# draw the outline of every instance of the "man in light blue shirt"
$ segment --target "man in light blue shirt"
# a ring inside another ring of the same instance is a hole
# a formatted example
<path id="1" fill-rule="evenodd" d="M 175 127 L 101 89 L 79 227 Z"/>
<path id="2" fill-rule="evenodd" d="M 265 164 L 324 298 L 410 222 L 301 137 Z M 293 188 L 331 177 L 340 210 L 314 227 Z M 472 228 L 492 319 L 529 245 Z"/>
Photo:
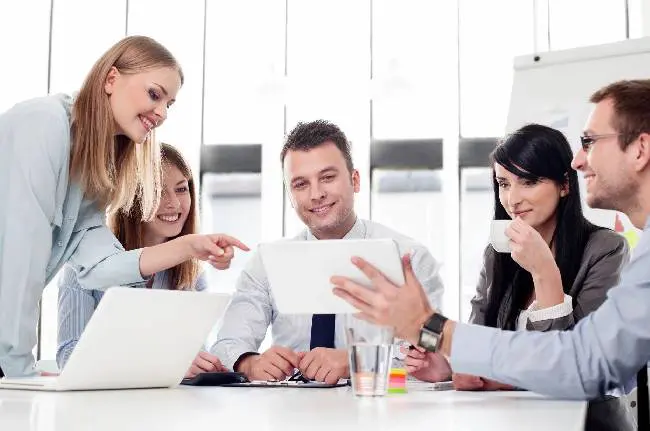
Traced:
<path id="1" fill-rule="evenodd" d="M 255 253 L 239 278 L 236 292 L 226 313 L 216 342 L 211 351 L 219 357 L 226 367 L 243 372 L 252 380 L 280 380 L 292 375 L 294 368 L 300 369 L 305 377 L 332 384 L 349 375 L 348 359 L 345 344 L 342 316 L 326 315 L 286 315 L 278 313 L 259 254 Z M 354 196 L 360 186 L 359 172 L 353 167 L 348 141 L 342 131 L 335 125 L 323 120 L 298 125 L 288 136 L 281 155 L 285 180 L 293 208 L 308 228 L 293 240 L 303 240 L 365 238 L 391 238 L 395 240 L 401 253 L 412 253 L 417 278 L 424 288 L 429 302 L 436 308 L 440 307 L 443 288 L 438 272 L 438 264 L 425 247 L 413 240 L 377 223 L 357 218 L 354 209 Z M 271 323 L 273 335 L 273 346 L 262 354 L 257 353 Z"/>
<path id="2" fill-rule="evenodd" d="M 650 198 L 650 80 L 635 80 L 614 83 L 594 93 L 590 100 L 595 104 L 582 137 L 582 149 L 576 153 L 572 166 L 584 174 L 587 185 L 587 202 L 591 207 L 617 210 L 625 213 L 637 228 L 645 228 L 630 262 L 623 271 L 619 285 L 608 292 L 608 298 L 600 308 L 579 322 L 572 331 L 543 333 L 530 331 L 511 332 L 485 327 L 440 320 L 442 329 L 436 350 L 449 357 L 453 371 L 481 376 L 541 393 L 564 398 L 593 399 L 614 388 L 624 386 L 650 359 Z M 365 262 L 357 261 L 358 266 L 368 275 L 375 275 L 375 290 L 365 289 L 347 279 L 334 277 L 335 293 L 359 308 L 364 318 L 373 322 L 394 326 L 398 335 L 414 343 L 428 344 L 423 325 L 432 323 L 436 314 L 420 297 L 421 289 L 412 275 L 409 262 L 405 259 L 406 284 L 398 289 Z"/>

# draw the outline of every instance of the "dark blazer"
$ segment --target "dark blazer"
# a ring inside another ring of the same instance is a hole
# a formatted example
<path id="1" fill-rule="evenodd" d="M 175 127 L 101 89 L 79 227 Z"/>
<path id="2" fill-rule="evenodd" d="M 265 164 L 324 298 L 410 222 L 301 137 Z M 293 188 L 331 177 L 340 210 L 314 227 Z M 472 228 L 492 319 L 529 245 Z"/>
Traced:
<path id="1" fill-rule="evenodd" d="M 620 235 L 608 229 L 600 229 L 592 233 L 586 244 L 580 267 L 573 284 L 567 294 L 573 298 L 573 312 L 565 317 L 534 322 L 528 321 L 526 329 L 541 331 L 570 329 L 581 319 L 598 308 L 605 301 L 607 291 L 618 283 L 621 269 L 629 261 L 629 251 L 626 240 Z M 469 321 L 474 324 L 485 325 L 485 317 L 487 309 L 489 291 L 493 282 L 493 265 L 495 252 L 489 244 L 484 253 L 484 264 L 479 277 L 476 294 L 471 301 L 472 309 Z M 497 326 L 502 327 L 505 316 L 499 316 L 497 320 Z"/>

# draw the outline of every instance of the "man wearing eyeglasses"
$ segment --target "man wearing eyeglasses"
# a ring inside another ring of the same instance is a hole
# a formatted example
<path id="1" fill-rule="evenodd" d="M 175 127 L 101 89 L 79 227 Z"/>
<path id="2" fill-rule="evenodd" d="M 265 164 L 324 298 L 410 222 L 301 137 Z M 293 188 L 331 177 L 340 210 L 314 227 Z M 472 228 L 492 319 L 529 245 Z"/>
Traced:
<path id="1" fill-rule="evenodd" d="M 594 106 L 581 140 L 582 148 L 575 155 L 571 166 L 582 173 L 586 180 L 587 202 L 590 207 L 623 211 L 636 227 L 645 229 L 632 258 L 623 271 L 619 285 L 608 292 L 608 299 L 594 312 L 580 321 L 572 331 L 535 332 L 531 331 L 510 332 L 488 327 L 463 324 L 449 320 L 420 298 L 421 287 L 411 275 L 410 263 L 405 259 L 406 284 L 398 289 L 366 262 L 357 261 L 357 266 L 374 281 L 375 290 L 366 289 L 345 278 L 334 277 L 335 292 L 362 311 L 362 317 L 369 321 L 395 327 L 397 335 L 434 352 L 448 356 L 454 372 L 476 375 L 557 397 L 581 399 L 593 399 L 614 388 L 625 386 L 650 359 L 650 80 L 618 81 L 597 91 L 590 99 Z"/>
<path id="2" fill-rule="evenodd" d="M 331 384 L 349 376 L 348 356 L 345 344 L 342 316 L 322 314 L 312 315 L 287 315 L 279 314 L 271 296 L 269 285 L 259 254 L 254 254 L 238 280 L 236 292 L 224 317 L 217 341 L 212 350 L 228 368 L 242 372 L 251 380 L 281 380 L 294 375 L 294 369 L 298 369 L 305 378 Z M 295 240 L 393 238 L 402 254 L 412 251 L 414 271 L 432 306 L 438 308 L 442 299 L 443 288 L 438 272 L 439 265 L 424 246 L 409 238 L 375 222 L 358 218 L 354 209 L 354 196 L 360 189 L 360 175 L 353 165 L 349 143 L 344 133 L 334 124 L 320 120 L 307 123 L 299 123 L 288 135 L 281 154 L 285 183 L 293 208 L 307 228 Z M 257 352 L 270 324 L 272 325 L 273 346 L 261 354 Z"/>

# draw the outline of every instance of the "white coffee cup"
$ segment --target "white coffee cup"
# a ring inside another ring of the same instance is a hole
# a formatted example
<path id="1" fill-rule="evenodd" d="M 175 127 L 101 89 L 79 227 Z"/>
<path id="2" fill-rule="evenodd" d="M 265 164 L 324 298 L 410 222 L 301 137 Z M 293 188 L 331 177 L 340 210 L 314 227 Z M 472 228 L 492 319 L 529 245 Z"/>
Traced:
<path id="1" fill-rule="evenodd" d="M 510 253 L 511 251 L 509 243 L 510 239 L 506 236 L 505 232 L 512 220 L 494 220 L 491 222 L 490 241 L 492 246 L 497 252 L 504 253 Z"/>

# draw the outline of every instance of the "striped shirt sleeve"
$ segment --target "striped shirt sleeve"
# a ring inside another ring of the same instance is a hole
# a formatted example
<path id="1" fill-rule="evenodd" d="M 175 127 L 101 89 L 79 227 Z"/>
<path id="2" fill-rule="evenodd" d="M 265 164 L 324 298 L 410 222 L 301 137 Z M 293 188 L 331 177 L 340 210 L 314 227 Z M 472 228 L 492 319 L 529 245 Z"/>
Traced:
<path id="1" fill-rule="evenodd" d="M 96 308 L 101 297 L 101 292 L 81 288 L 76 273 L 71 266 L 66 265 L 59 283 L 58 302 L 58 336 L 56 357 L 58 368 L 62 370 Z"/>

